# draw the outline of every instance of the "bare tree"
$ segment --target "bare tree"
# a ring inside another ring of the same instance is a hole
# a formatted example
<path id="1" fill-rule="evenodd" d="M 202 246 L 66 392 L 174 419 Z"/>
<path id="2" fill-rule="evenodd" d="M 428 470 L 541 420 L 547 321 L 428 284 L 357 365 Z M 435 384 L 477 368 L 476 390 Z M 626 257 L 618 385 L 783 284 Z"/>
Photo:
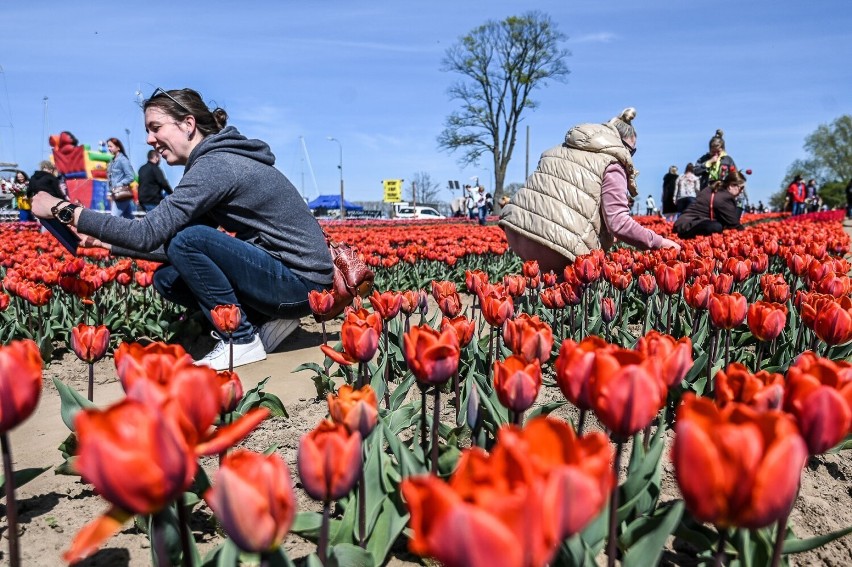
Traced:
<path id="1" fill-rule="evenodd" d="M 421 171 L 415 173 L 412 177 L 412 181 L 408 188 L 408 196 L 413 203 L 420 204 L 436 204 L 440 192 L 439 187 L 439 183 L 433 182 L 429 173 Z"/>
<path id="2" fill-rule="evenodd" d="M 502 197 L 506 170 L 515 146 L 518 126 L 524 110 L 534 109 L 538 104 L 529 97 L 533 90 L 546 84 L 548 79 L 564 81 L 569 71 L 563 60 L 571 54 L 560 45 L 567 37 L 556 29 L 556 24 L 546 15 L 532 10 L 521 16 L 512 16 L 500 21 L 489 21 L 464 36 L 446 52 L 441 70 L 462 74 L 464 79 L 451 86 L 449 91 L 450 98 L 460 101 L 461 108 L 446 118 L 444 130 L 438 138 L 439 147 L 449 151 L 462 150 L 460 161 L 462 165 L 476 164 L 483 154 L 490 154 L 493 160 L 495 199 Z"/>

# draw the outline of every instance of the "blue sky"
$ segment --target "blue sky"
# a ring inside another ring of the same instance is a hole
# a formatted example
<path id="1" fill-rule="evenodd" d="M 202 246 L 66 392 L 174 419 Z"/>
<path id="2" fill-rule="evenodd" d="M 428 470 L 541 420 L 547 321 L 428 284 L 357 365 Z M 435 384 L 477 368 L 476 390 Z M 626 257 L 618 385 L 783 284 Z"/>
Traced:
<path id="1" fill-rule="evenodd" d="M 45 134 L 68 130 L 91 146 L 112 135 L 130 141 L 128 150 L 137 169 L 148 149 L 135 92 L 147 95 L 157 86 L 168 88 L 192 87 L 229 112 L 230 122 L 246 135 L 268 141 L 277 158 L 277 165 L 307 197 L 339 191 L 339 145 L 326 139 L 331 135 L 341 141 L 346 195 L 351 200 L 380 200 L 382 178 L 411 178 L 420 170 L 445 187 L 447 179 L 466 181 L 478 174 L 491 189 L 489 162 L 461 169 L 455 155 L 438 150 L 436 139 L 454 105 L 445 92 L 457 76 L 439 70 L 445 50 L 478 24 L 535 9 L 550 15 L 567 38 L 569 76 L 566 82 L 552 82 L 532 94 L 540 107 L 525 115 L 506 183 L 524 180 L 526 125 L 530 127 L 530 169 L 542 151 L 561 142 L 568 127 L 580 122 L 603 122 L 629 105 L 637 108 L 639 192 L 659 194 L 662 177 L 670 164 L 682 167 L 702 154 L 717 127 L 725 130 L 728 150 L 740 167 L 754 170 L 748 189 L 754 201 L 776 191 L 790 162 L 804 155 L 803 140 L 816 127 L 852 110 L 852 10 L 847 0 L 781 1 L 585 1 L 339 1 L 167 2 L 153 0 L 143 3 L 99 2 L 3 2 L 0 49 L 0 161 L 15 161 L 30 172 L 49 150 Z M 183 169 L 165 167 L 168 177 L 177 183 Z M 311 167 L 300 147 L 303 137 Z"/>

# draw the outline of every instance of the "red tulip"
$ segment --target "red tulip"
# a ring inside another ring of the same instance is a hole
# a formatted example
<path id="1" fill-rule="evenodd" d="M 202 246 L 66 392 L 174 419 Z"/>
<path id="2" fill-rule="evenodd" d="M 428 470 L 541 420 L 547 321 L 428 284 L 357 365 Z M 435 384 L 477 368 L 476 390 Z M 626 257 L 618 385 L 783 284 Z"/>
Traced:
<path id="1" fill-rule="evenodd" d="M 448 318 L 444 317 L 441 321 L 441 330 L 442 332 L 451 327 L 456 333 L 460 348 L 466 347 L 471 341 L 474 335 L 476 326 L 474 321 L 470 320 L 463 316 L 459 316 L 454 318 Z"/>
<path id="2" fill-rule="evenodd" d="M 751 260 L 734 257 L 730 257 L 725 262 L 722 269 L 726 273 L 731 275 L 735 283 L 740 283 L 750 276 L 752 269 Z"/>
<path id="3" fill-rule="evenodd" d="M 834 272 L 830 272 L 814 286 L 817 292 L 831 295 L 836 298 L 840 298 L 849 294 L 852 284 L 848 276 L 837 276 Z"/>
<path id="4" fill-rule="evenodd" d="M 308 295 L 308 300 L 310 308 L 317 322 L 322 322 L 331 319 L 335 316 L 341 300 L 333 291 L 321 290 L 323 291 L 311 290 Z"/>
<path id="5" fill-rule="evenodd" d="M 656 291 L 657 287 L 656 280 L 652 274 L 644 273 L 639 275 L 637 279 L 638 287 L 641 293 L 650 296 Z"/>
<path id="6" fill-rule="evenodd" d="M 777 338 L 783 330 L 786 323 L 787 309 L 784 305 L 762 301 L 758 301 L 748 306 L 747 315 L 747 320 L 749 328 L 756 339 L 760 341 L 771 341 Z"/>
<path id="7" fill-rule="evenodd" d="M 478 293 L 479 286 L 488 282 L 488 275 L 484 272 L 480 270 L 465 270 L 465 279 L 466 289 L 471 293 Z"/>
<path id="8" fill-rule="evenodd" d="M 685 285 L 684 290 L 684 297 L 687 304 L 694 309 L 699 310 L 705 310 L 709 308 L 710 298 L 714 292 L 714 287 L 705 281 L 697 280 L 693 284 Z"/>
<path id="9" fill-rule="evenodd" d="M 354 389 L 351 385 L 345 384 L 338 389 L 337 395 L 328 394 L 327 399 L 329 410 L 329 414 L 333 422 L 343 424 L 350 433 L 358 432 L 365 440 L 375 427 L 378 420 L 378 403 L 376 394 L 370 385 L 365 385 L 360 389 Z"/>
<path id="10" fill-rule="evenodd" d="M 378 349 L 379 339 L 384 324 L 379 313 L 370 313 L 363 309 L 349 309 L 341 327 L 341 340 L 344 350 L 351 358 L 360 362 L 367 362 L 372 359 Z"/>
<path id="11" fill-rule="evenodd" d="M 844 297 L 838 301 L 822 301 L 813 324 L 813 330 L 819 339 L 829 345 L 841 345 L 852 341 L 852 300 L 848 297 Z"/>
<path id="12" fill-rule="evenodd" d="M 591 388 L 596 352 L 612 348 L 610 344 L 599 337 L 590 336 L 577 343 L 570 339 L 563 340 L 555 365 L 556 382 L 566 399 L 580 409 L 585 410 L 592 409 Z"/>
<path id="13" fill-rule="evenodd" d="M 666 391 L 660 373 L 660 363 L 654 358 L 649 359 L 639 352 L 616 348 L 597 351 L 593 371 L 591 400 L 595 413 L 602 423 L 618 436 L 632 435 L 648 426 L 666 401 Z"/>
<path id="14" fill-rule="evenodd" d="M 611 297 L 605 297 L 601 299 L 601 317 L 605 323 L 609 323 L 615 318 L 616 314 L 616 305 L 615 300 Z"/>
<path id="15" fill-rule="evenodd" d="M 432 280 L 432 294 L 437 303 L 442 298 L 452 294 L 457 293 L 457 288 L 455 283 L 451 281 L 442 281 Z"/>
<path id="16" fill-rule="evenodd" d="M 43 363 L 38 346 L 31 340 L 13 341 L 4 346 L 0 345 L 0 403 L 0 433 L 4 434 L 17 426 L 29 417 L 37 406 L 42 389 L 42 369 Z"/>
<path id="17" fill-rule="evenodd" d="M 596 257 L 589 255 L 577 257 L 573 266 L 575 276 L 582 284 L 587 285 L 597 281 L 601 275 L 601 266 Z M 566 277 L 566 281 L 569 279 Z"/>
<path id="18" fill-rule="evenodd" d="M 720 369 L 715 376 L 715 396 L 716 404 L 720 407 L 724 407 L 733 402 L 741 403 L 752 407 L 756 410 L 762 412 L 780 408 L 784 393 L 784 379 L 780 374 L 772 373 L 762 370 L 753 375 L 742 363 L 735 362 L 728 365 L 727 369 Z"/>
<path id="19" fill-rule="evenodd" d="M 502 361 L 497 360 L 494 364 L 494 388 L 501 403 L 506 407 L 516 413 L 524 412 L 532 406 L 539 392 L 542 383 L 540 365 L 537 359 L 530 362 L 519 356 L 513 355 Z"/>
<path id="20" fill-rule="evenodd" d="M 522 271 L 523 275 L 527 278 L 534 278 L 540 275 L 540 270 L 538 262 L 535 260 L 530 260 L 525 262 L 522 266 Z"/>
<path id="21" fill-rule="evenodd" d="M 507 295 L 500 295 L 493 293 L 486 296 L 482 297 L 481 306 L 482 314 L 488 324 L 494 327 L 500 327 L 514 314 L 514 305 L 511 297 Z"/>
<path id="22" fill-rule="evenodd" d="M 236 372 L 226 371 L 221 371 L 217 373 L 220 381 L 221 405 L 221 411 L 227 413 L 234 411 L 243 397 L 244 391 L 240 378 Z"/>
<path id="23" fill-rule="evenodd" d="M 402 292 L 402 297 L 401 310 L 405 315 L 410 315 L 418 309 L 424 309 L 426 305 L 426 293 L 422 290 L 407 290 Z"/>
<path id="24" fill-rule="evenodd" d="M 673 261 L 671 262 L 657 264 L 654 270 L 654 276 L 661 293 L 668 295 L 672 295 L 678 293 L 684 287 L 686 276 L 684 263 Z"/>
<path id="25" fill-rule="evenodd" d="M 743 295 L 738 293 L 728 294 L 715 293 L 710 297 L 709 308 L 710 320 L 713 326 L 717 328 L 730 330 L 742 324 L 747 315 L 747 303 L 746 299 Z"/>
<path id="26" fill-rule="evenodd" d="M 232 303 L 228 305 L 218 305 L 211 310 L 211 318 L 214 325 L 219 332 L 229 335 L 236 331 L 239 327 L 242 320 L 242 314 L 240 308 Z"/>
<path id="27" fill-rule="evenodd" d="M 452 318 L 458 316 L 461 312 L 462 308 L 461 299 L 458 293 L 453 293 L 442 297 L 438 302 L 438 306 L 443 315 L 446 317 Z"/>
<path id="28" fill-rule="evenodd" d="M 677 340 L 671 336 L 652 330 L 638 340 L 636 350 L 640 352 L 649 358 L 656 357 L 660 362 L 663 382 L 667 388 L 679 384 L 686 376 L 693 365 L 692 344 L 690 337 L 683 337 Z"/>
<path id="29" fill-rule="evenodd" d="M 734 281 L 732 275 L 724 273 L 710 275 L 710 281 L 713 285 L 715 293 L 726 294 L 730 294 L 733 288 Z"/>
<path id="30" fill-rule="evenodd" d="M 324 420 L 313 430 L 301 438 L 297 460 L 297 465 L 303 488 L 310 497 L 319 501 L 328 502 L 340 499 L 351 491 L 358 479 L 362 468 L 361 435 L 357 432 L 350 434 L 344 425 Z"/>
<path id="31" fill-rule="evenodd" d="M 460 355 L 459 342 L 455 331 L 447 329 L 440 333 L 426 325 L 413 327 L 404 336 L 404 355 L 409 368 L 413 373 L 418 381 L 428 384 L 443 384 L 457 372 Z"/>
<path id="32" fill-rule="evenodd" d="M 400 311 L 402 304 L 403 298 L 400 293 L 392 292 L 387 292 L 379 293 L 375 289 L 369 299 L 374 310 L 379 313 L 383 320 L 387 321 L 394 318 Z"/>
<path id="33" fill-rule="evenodd" d="M 215 476 L 214 485 L 204 495 L 205 500 L 220 522 L 225 532 L 241 550 L 260 553 L 278 549 L 289 531 L 295 517 L 296 501 L 289 470 L 283 459 L 276 453 L 265 455 L 239 449 L 225 456 Z"/>
<path id="34" fill-rule="evenodd" d="M 542 275 L 542 280 L 545 287 L 551 287 L 555 286 L 558 280 L 558 275 L 552 271 L 547 272 Z"/>
<path id="35" fill-rule="evenodd" d="M 775 411 L 760 413 L 742 404 L 733 404 L 719 410 L 708 398 L 698 398 L 687 392 L 678 411 L 672 455 L 676 477 L 687 508 L 698 521 L 714 523 L 718 528 L 739 527 L 755 529 L 767 526 L 788 514 L 798 490 L 801 472 L 807 457 L 807 449 L 792 419 L 784 413 Z"/>
<path id="36" fill-rule="evenodd" d="M 789 369 L 787 375 L 787 387 L 784 400 L 784 409 L 795 417 L 807 445 L 809 453 L 813 455 L 822 453 L 835 446 L 849 433 L 852 426 L 852 365 L 845 362 L 835 362 L 815 356 L 812 352 L 805 352 Z"/>
<path id="37" fill-rule="evenodd" d="M 580 285 L 563 282 L 559 287 L 564 303 L 571 306 L 579 305 L 582 300 L 582 289 Z"/>
<path id="38" fill-rule="evenodd" d="M 764 296 L 767 301 L 785 304 L 790 297 L 790 288 L 783 276 L 779 274 L 764 274 L 760 279 L 761 288 L 763 292 Z"/>
<path id="39" fill-rule="evenodd" d="M 86 325 L 82 323 L 71 329 L 71 346 L 77 356 L 82 360 L 91 364 L 101 359 L 105 355 L 109 345 L 110 333 L 105 325 L 92 326 Z"/>
<path id="40" fill-rule="evenodd" d="M 537 360 L 542 364 L 546 363 L 550 358 L 553 342 L 553 335 L 550 326 L 540 320 L 538 316 L 531 317 L 527 314 L 522 314 L 513 320 L 507 320 L 504 326 L 503 336 L 506 346 L 515 354 L 530 362 Z"/>
<path id="41" fill-rule="evenodd" d="M 540 297 L 542 303 L 546 308 L 553 309 L 561 309 L 565 307 L 565 303 L 560 288 L 558 287 L 549 287 L 542 290 Z"/>
<path id="42" fill-rule="evenodd" d="M 0 312 L 4 311 L 7 309 L 9 305 L 11 300 L 9 295 L 5 293 L 1 292 L 0 293 Z"/>

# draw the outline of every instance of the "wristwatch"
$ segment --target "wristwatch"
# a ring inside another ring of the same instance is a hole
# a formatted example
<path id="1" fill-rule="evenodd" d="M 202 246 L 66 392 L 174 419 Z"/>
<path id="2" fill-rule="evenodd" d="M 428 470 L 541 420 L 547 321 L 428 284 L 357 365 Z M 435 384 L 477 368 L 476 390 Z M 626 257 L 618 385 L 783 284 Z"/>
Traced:
<path id="1" fill-rule="evenodd" d="M 73 221 L 75 212 L 79 205 L 68 203 L 60 208 L 60 205 L 64 202 L 60 202 L 51 208 L 51 213 L 62 223 L 68 225 Z"/>

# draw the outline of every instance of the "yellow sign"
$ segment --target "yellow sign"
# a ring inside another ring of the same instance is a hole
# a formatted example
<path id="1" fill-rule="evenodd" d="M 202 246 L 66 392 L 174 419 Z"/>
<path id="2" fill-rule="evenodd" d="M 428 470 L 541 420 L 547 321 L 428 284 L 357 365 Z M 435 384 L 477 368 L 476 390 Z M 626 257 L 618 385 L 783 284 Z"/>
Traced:
<path id="1" fill-rule="evenodd" d="M 401 201 L 401 194 L 403 179 L 387 179 L 383 180 L 384 196 L 383 202 L 392 203 Z"/>

